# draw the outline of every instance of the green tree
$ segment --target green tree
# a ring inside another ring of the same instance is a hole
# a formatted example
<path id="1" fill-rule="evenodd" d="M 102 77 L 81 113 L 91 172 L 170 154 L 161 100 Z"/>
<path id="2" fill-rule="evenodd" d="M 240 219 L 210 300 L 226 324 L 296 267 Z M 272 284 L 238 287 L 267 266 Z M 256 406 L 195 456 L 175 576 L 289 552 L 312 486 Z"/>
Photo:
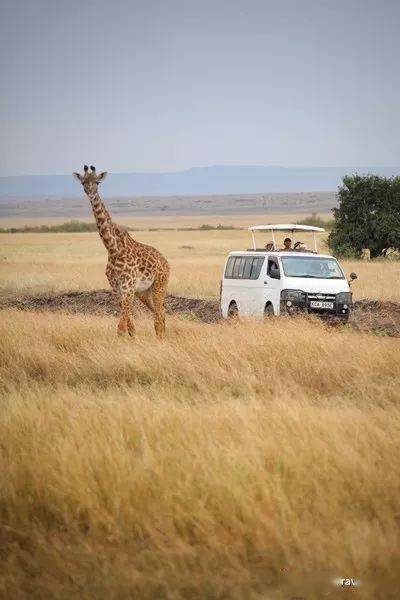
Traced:
<path id="1" fill-rule="evenodd" d="M 360 257 L 363 249 L 369 249 L 371 258 L 385 255 L 389 248 L 400 250 L 400 177 L 388 178 L 371 175 L 362 176 L 355 175 L 343 177 L 343 184 L 339 189 L 339 206 L 333 210 L 335 222 L 328 239 L 329 246 L 337 255 Z"/>

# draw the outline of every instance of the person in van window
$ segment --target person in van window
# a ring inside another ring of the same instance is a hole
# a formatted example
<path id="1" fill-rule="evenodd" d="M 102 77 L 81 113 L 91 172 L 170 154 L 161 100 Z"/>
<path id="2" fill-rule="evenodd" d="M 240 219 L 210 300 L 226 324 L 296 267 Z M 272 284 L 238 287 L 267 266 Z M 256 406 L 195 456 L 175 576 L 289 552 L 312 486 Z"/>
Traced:
<path id="1" fill-rule="evenodd" d="M 277 275 L 279 279 L 279 267 L 275 260 L 269 260 L 268 268 L 268 272 L 269 276 L 273 277 L 275 274 L 275 278 L 278 278 L 276 277 Z"/>
<path id="2" fill-rule="evenodd" d="M 292 250 L 292 240 L 288 237 L 284 239 L 284 246 L 282 249 L 282 251 L 288 251 Z"/>
<path id="3" fill-rule="evenodd" d="M 265 246 L 266 251 L 273 251 L 274 249 L 274 245 L 272 241 L 268 242 Z"/>

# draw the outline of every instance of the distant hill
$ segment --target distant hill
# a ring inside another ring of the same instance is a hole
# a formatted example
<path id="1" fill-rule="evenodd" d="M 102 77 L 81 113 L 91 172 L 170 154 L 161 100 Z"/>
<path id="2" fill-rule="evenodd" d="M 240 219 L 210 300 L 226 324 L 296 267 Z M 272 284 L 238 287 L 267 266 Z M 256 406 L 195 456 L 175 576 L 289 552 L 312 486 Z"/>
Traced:
<path id="1" fill-rule="evenodd" d="M 317 167 L 305 168 L 262 166 L 212 166 L 195 168 L 179 172 L 157 173 L 111 173 L 102 186 L 103 196 L 184 195 L 226 194 L 321 191 L 335 191 L 344 175 L 355 173 L 372 173 L 385 176 L 392 176 L 400 173 L 400 168 L 392 167 Z M 22 197 L 27 196 L 80 196 L 82 192 L 78 183 L 73 179 L 72 175 L 49 175 L 0 177 L 0 196 Z"/>

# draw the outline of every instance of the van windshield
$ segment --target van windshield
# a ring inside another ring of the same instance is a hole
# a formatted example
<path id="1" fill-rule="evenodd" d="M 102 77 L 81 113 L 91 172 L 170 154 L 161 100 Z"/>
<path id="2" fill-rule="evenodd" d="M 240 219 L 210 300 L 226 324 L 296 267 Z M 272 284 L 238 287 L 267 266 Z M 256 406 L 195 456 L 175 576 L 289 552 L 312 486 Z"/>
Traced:
<path id="1" fill-rule="evenodd" d="M 291 277 L 315 278 L 322 279 L 344 279 L 343 273 L 339 265 L 336 260 L 332 258 L 312 257 L 281 257 L 284 272 L 286 276 Z"/>

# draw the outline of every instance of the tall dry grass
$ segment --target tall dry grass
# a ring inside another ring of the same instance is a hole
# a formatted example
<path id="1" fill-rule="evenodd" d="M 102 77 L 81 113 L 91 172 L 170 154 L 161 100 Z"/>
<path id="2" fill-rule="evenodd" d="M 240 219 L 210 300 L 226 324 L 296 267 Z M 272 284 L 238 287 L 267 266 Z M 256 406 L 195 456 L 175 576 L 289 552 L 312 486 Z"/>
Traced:
<path id="1" fill-rule="evenodd" d="M 400 402 L 399 381 L 400 348 L 397 340 L 328 329 L 321 324 L 285 319 L 262 325 L 250 322 L 209 326 L 170 318 L 167 341 L 156 343 L 149 320 L 141 321 L 136 342 L 115 337 L 114 319 L 1 311 L 0 316 L 0 371 L 2 400 L 0 406 L 0 589 L 6 597 L 53 598 L 316 598 L 335 597 L 334 577 L 352 577 L 362 580 L 356 595 L 361 598 L 398 598 L 400 563 Z"/>

